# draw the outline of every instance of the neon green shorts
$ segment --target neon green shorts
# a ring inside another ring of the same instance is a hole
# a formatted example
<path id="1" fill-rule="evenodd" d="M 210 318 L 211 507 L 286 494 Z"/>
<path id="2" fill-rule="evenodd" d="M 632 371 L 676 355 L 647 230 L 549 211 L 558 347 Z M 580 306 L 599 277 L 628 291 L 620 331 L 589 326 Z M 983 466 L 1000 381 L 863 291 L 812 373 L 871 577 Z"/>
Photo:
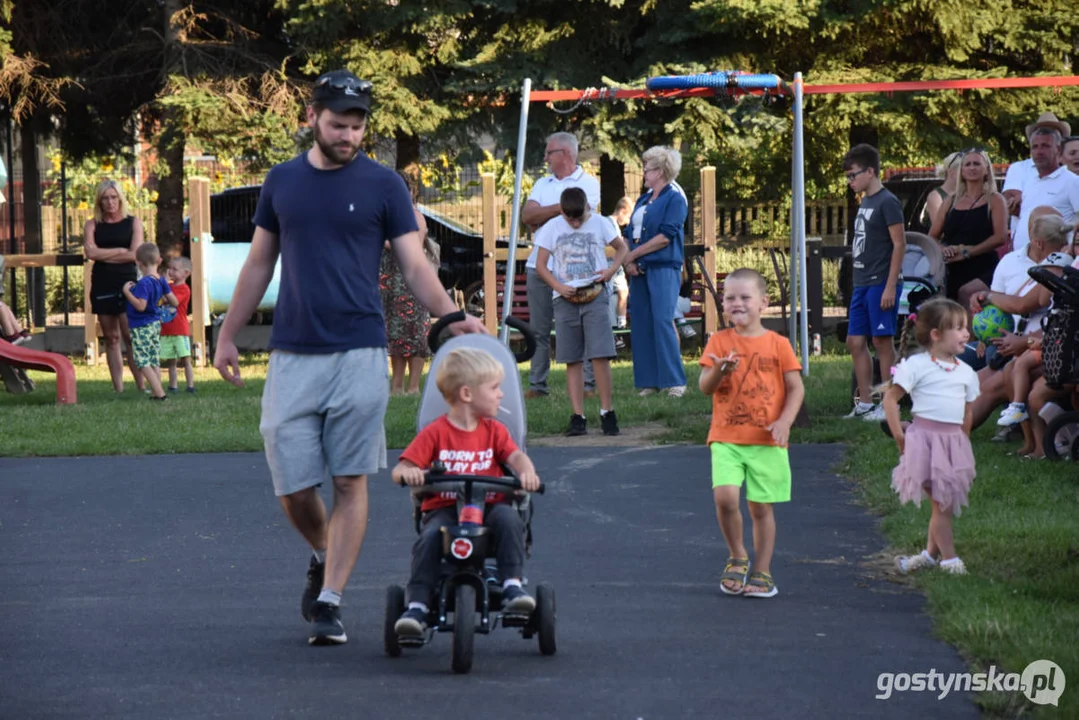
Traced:
<path id="1" fill-rule="evenodd" d="M 770 504 L 790 501 L 791 489 L 791 472 L 787 448 L 774 446 L 740 445 L 714 442 L 710 444 L 712 459 L 712 487 L 735 486 L 740 488 L 744 481 L 746 486 L 746 499 L 753 502 Z"/>
<path id="2" fill-rule="evenodd" d="M 162 361 L 183 359 L 191 356 L 190 338 L 186 336 L 168 336 L 162 335 L 160 339 L 160 360 Z"/>

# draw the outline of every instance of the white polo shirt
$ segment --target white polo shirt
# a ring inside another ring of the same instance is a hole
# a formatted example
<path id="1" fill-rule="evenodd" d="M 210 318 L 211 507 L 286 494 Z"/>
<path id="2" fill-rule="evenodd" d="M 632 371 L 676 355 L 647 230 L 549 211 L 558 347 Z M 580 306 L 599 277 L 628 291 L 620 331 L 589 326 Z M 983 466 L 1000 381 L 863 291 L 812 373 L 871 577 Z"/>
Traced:
<path id="1" fill-rule="evenodd" d="M 1024 250 L 1029 242 L 1029 215 L 1038 206 L 1050 206 L 1060 212 L 1066 223 L 1073 224 L 1079 211 L 1079 177 L 1063 166 L 1046 176 L 1039 177 L 1036 169 L 1025 178 L 1022 189 L 1023 194 L 1019 222 L 1013 235 L 1013 250 L 1018 251 Z"/>
<path id="2" fill-rule="evenodd" d="M 593 212 L 597 212 L 600 204 L 600 185 L 598 180 L 587 173 L 578 165 L 573 173 L 561 179 L 549 175 L 536 182 L 529 196 L 527 201 L 536 201 L 540 206 L 559 205 L 562 192 L 566 189 L 572 187 L 579 187 L 585 192 L 589 206 Z M 535 269 L 538 253 L 538 248 L 533 242 L 533 248 L 526 262 L 526 268 Z"/>
<path id="3" fill-rule="evenodd" d="M 1024 182 L 1031 173 L 1037 174 L 1032 159 L 1028 158 L 1027 159 L 1010 164 L 1006 174 L 1002 190 L 1004 191 L 1013 190 L 1022 191 Z"/>

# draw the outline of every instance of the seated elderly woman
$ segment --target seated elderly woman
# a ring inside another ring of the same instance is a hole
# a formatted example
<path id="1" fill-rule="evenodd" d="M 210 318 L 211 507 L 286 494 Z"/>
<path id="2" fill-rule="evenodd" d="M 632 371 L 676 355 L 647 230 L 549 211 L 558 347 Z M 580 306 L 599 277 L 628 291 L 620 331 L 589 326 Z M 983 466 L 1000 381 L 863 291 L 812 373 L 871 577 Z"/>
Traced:
<path id="1" fill-rule="evenodd" d="M 681 156 L 674 148 L 655 146 L 642 155 L 646 192 L 636 200 L 630 223 L 623 232 L 630 249 L 623 264 L 629 280 L 629 304 L 634 382 L 642 397 L 664 389 L 670 397 L 682 397 L 686 389 L 686 378 L 681 356 L 679 338 L 674 326 L 684 254 L 684 229 L 688 208 L 685 193 L 675 180 L 681 167 Z"/>
<path id="2" fill-rule="evenodd" d="M 1003 368 L 1036 345 L 1040 336 L 1041 320 L 1046 314 L 1051 301 L 1051 293 L 1029 277 L 1027 269 L 1041 265 L 1070 265 L 1073 259 L 1066 252 L 1069 226 L 1053 208 L 1040 207 L 1033 210 L 1030 222 L 1030 244 L 1005 256 L 997 267 L 990 290 L 977 293 L 971 298 L 970 309 L 974 313 L 991 304 L 1020 317 L 1014 333 L 1008 332 L 994 340 L 985 355 L 989 362 L 985 362 L 972 351 L 965 353 L 962 359 L 975 367 L 983 366 L 979 371 L 981 394 L 973 406 L 973 426 L 978 428 L 1000 404 L 1012 400 L 1015 392 L 1013 370 L 1006 375 Z M 1029 363 L 1024 362 L 1022 369 L 1029 373 Z M 1031 420 L 1035 431 L 1040 420 Z M 1028 452 L 1034 450 L 1032 442 Z"/>

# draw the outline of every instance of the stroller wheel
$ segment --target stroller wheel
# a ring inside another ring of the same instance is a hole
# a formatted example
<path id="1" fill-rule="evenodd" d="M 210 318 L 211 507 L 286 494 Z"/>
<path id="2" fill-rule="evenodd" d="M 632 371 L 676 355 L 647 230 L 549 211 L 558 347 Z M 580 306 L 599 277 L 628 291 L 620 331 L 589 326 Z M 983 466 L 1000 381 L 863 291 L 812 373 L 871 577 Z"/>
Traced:
<path id="1" fill-rule="evenodd" d="M 1076 448 L 1079 443 L 1079 411 L 1072 411 L 1062 413 L 1053 418 L 1047 427 L 1043 438 L 1043 442 L 1046 458 L 1053 460 L 1067 459 L 1076 455 Z"/>

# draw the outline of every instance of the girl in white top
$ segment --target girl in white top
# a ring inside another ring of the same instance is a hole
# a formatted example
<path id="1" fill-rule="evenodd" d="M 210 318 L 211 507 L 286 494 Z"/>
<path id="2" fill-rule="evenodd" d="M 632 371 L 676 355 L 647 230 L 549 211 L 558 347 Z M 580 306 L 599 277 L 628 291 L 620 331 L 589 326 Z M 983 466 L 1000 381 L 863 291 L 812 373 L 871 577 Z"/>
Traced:
<path id="1" fill-rule="evenodd" d="M 975 476 L 975 462 L 969 438 L 972 419 L 971 403 L 979 396 L 979 384 L 976 372 L 957 358 L 969 338 L 966 310 L 956 302 L 942 299 L 926 302 L 907 318 L 900 340 L 901 353 L 907 348 L 911 329 L 919 346 L 925 350 L 901 361 L 894 369 L 892 381 L 882 402 L 889 428 L 899 448 L 900 460 L 892 475 L 892 486 L 903 503 L 914 502 L 917 506 L 927 494 L 933 503 L 926 546 L 919 555 L 896 557 L 897 568 L 904 573 L 927 567 L 938 567 L 952 573 L 966 574 L 965 566 L 955 551 L 952 529 L 952 516 L 960 514 Z M 912 397 L 914 422 L 904 428 L 900 421 L 899 401 L 908 392 Z"/>

